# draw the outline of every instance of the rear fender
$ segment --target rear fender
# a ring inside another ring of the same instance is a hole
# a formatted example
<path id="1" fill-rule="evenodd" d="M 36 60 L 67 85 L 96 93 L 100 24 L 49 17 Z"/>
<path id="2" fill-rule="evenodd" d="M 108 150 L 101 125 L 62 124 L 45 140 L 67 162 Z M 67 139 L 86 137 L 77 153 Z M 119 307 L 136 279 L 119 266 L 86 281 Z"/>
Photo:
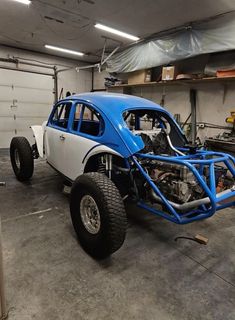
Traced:
<path id="1" fill-rule="evenodd" d="M 84 168 L 85 168 L 87 164 L 90 159 L 91 158 L 96 155 L 103 154 L 108 154 L 118 156 L 122 158 L 123 158 L 121 154 L 120 154 L 114 150 L 106 146 L 101 144 L 98 144 L 89 150 L 85 156 L 82 161 Z"/>
<path id="2" fill-rule="evenodd" d="M 33 132 L 35 139 L 39 156 L 43 158 L 44 155 L 43 150 L 43 141 L 44 131 L 44 127 L 40 125 L 33 125 L 35 126 L 31 126 L 31 128 Z"/>

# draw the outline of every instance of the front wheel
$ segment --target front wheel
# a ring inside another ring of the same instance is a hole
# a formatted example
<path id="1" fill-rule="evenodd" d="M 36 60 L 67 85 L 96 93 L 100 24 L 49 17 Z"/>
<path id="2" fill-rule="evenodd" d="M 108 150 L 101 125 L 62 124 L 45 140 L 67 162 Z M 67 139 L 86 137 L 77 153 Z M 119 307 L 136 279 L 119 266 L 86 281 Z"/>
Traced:
<path id="1" fill-rule="evenodd" d="M 127 220 L 126 215 L 122 199 L 118 190 L 112 181 L 102 174 L 93 172 L 84 174 L 77 178 L 71 190 L 71 198 L 70 207 L 72 222 L 80 243 L 87 253 L 96 258 L 104 258 L 110 255 L 119 249 L 122 245 L 126 236 Z"/>
<path id="2" fill-rule="evenodd" d="M 32 177 L 34 169 L 34 161 L 31 147 L 28 141 L 25 137 L 14 137 L 11 142 L 10 147 L 10 155 L 12 167 L 14 172 L 16 176 L 19 181 L 26 181 L 30 179 Z"/>

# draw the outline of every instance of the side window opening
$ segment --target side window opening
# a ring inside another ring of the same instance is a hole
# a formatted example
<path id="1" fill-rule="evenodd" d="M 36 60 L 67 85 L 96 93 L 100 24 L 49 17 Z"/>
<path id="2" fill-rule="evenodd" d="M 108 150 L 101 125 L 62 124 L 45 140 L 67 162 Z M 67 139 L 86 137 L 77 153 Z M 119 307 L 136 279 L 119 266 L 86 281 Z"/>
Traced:
<path id="1" fill-rule="evenodd" d="M 56 108 L 54 112 L 53 116 L 51 120 L 51 124 L 62 128 L 67 129 L 68 125 L 69 118 L 71 107 L 71 103 L 62 103 L 64 104 L 59 104 Z"/>
<path id="2" fill-rule="evenodd" d="M 104 130 L 104 122 L 101 116 L 97 111 L 90 107 L 86 106 L 84 106 L 83 109 L 83 113 L 82 120 L 80 128 L 80 132 L 83 133 L 94 136 L 99 136 L 103 134 Z"/>

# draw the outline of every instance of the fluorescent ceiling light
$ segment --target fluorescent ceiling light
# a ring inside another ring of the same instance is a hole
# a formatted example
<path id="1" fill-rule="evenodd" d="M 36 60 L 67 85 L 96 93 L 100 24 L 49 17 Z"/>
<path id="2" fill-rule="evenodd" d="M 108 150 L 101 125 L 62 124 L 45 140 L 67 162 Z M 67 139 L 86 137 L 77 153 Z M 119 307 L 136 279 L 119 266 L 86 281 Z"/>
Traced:
<path id="1" fill-rule="evenodd" d="M 129 34 L 112 28 L 98 23 L 94 25 L 96 26 L 95 27 L 102 30 L 118 35 L 122 37 L 130 39 L 134 41 L 136 41 L 140 39 L 140 38 L 137 37 Z"/>
<path id="2" fill-rule="evenodd" d="M 49 45 L 45 45 L 46 48 L 49 49 L 62 52 L 65 53 L 71 54 L 74 55 L 83 56 L 84 54 L 84 53 L 72 50 L 62 48 Z"/>
<path id="3" fill-rule="evenodd" d="M 23 4 L 29 5 L 31 2 L 31 0 L 12 0 Z"/>

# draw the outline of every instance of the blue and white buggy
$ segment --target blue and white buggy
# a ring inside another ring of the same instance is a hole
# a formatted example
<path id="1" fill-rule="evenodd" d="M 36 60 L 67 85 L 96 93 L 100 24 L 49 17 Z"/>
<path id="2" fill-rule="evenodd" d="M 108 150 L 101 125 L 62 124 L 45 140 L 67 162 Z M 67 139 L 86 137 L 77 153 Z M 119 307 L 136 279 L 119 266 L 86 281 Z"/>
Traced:
<path id="1" fill-rule="evenodd" d="M 151 101 L 128 95 L 101 93 L 87 93 L 68 97 L 55 104 L 48 121 L 41 126 L 32 126 L 33 131 L 36 142 L 31 146 L 25 137 L 13 137 L 10 149 L 12 166 L 17 178 L 21 181 L 29 180 L 33 173 L 34 159 L 42 157 L 72 185 L 70 200 L 70 206 L 72 221 L 81 244 L 88 253 L 95 257 L 100 258 L 108 256 L 120 248 L 125 238 L 127 223 L 123 201 L 129 198 L 135 201 L 138 206 L 166 219 L 179 224 L 184 224 L 210 217 L 218 210 L 234 205 L 235 186 L 234 181 L 235 174 L 234 159 L 231 155 L 199 149 L 195 146 L 190 145 L 182 131 L 171 115 L 164 109 Z"/>

